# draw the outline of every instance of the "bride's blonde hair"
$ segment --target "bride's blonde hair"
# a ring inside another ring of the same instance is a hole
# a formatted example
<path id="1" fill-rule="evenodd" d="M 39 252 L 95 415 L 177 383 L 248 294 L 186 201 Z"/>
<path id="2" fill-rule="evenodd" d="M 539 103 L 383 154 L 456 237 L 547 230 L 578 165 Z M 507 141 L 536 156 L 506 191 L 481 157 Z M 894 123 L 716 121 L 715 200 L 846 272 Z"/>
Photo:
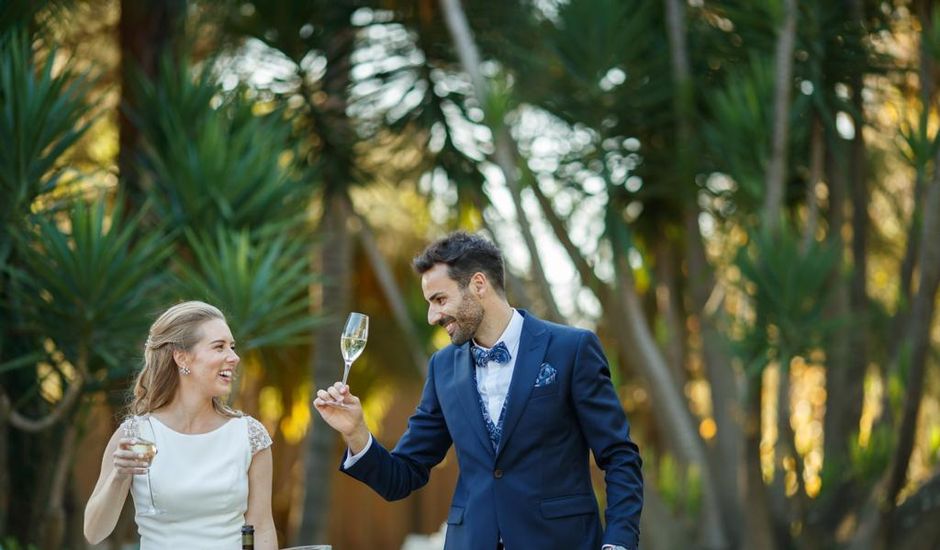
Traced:
<path id="1" fill-rule="evenodd" d="M 225 323 L 225 317 L 218 308 L 200 301 L 186 301 L 173 306 L 163 313 L 151 326 L 145 346 L 143 367 L 136 377 L 129 411 L 131 415 L 143 415 L 154 411 L 168 404 L 172 399 L 179 385 L 180 367 L 174 359 L 173 352 L 177 350 L 189 352 L 200 339 L 202 324 L 212 320 L 221 320 Z M 239 417 L 241 413 L 230 408 L 219 397 L 213 397 L 213 407 L 219 414 L 229 417 Z"/>

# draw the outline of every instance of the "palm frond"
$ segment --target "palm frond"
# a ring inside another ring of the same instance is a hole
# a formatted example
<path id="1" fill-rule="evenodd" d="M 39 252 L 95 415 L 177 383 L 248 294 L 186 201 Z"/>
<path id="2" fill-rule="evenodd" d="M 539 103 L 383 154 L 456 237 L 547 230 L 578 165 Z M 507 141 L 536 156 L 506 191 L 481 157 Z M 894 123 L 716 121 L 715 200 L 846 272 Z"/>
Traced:
<path id="1" fill-rule="evenodd" d="M 93 121 L 87 116 L 92 108 L 85 100 L 91 85 L 87 74 L 74 72 L 69 66 L 61 70 L 54 70 L 55 52 L 50 53 L 41 67 L 34 64 L 32 48 L 25 33 L 17 30 L 0 36 L 0 196 L 5 197 L 0 203 L 0 266 L 4 259 L 3 250 L 9 251 L 11 244 L 8 240 L 11 226 L 28 215 L 36 199 L 53 189 L 66 168 L 59 163 L 61 155 L 82 136 Z"/>
<path id="2" fill-rule="evenodd" d="M 200 235 L 190 230 L 186 231 L 186 239 L 194 254 L 193 263 L 176 262 L 176 288 L 181 295 L 189 299 L 201 299 L 222 308 L 234 333 L 245 349 L 296 343 L 306 337 L 319 320 L 312 312 L 308 290 L 315 277 L 310 271 L 306 241 L 288 236 L 285 232 L 264 235 L 250 234 L 247 230 L 228 232 L 220 227 L 213 233 Z"/>
<path id="3" fill-rule="evenodd" d="M 17 233 L 17 254 L 23 266 L 11 271 L 15 284 L 19 286 L 28 329 L 49 338 L 68 355 L 83 345 L 90 349 L 97 360 L 91 367 L 107 366 L 127 369 L 132 358 L 139 355 L 139 344 L 146 331 L 146 323 L 161 295 L 162 265 L 172 250 L 167 237 L 160 230 L 150 230 L 142 236 L 139 231 L 141 214 L 131 218 L 125 217 L 119 204 L 109 213 L 102 202 L 92 205 L 76 200 L 60 220 L 50 216 L 39 217 L 32 229 Z"/>
<path id="4" fill-rule="evenodd" d="M 735 263 L 741 272 L 744 292 L 751 297 L 754 316 L 738 346 L 739 350 L 749 363 L 758 367 L 765 365 L 769 357 L 791 357 L 809 352 L 837 328 L 845 324 L 849 320 L 828 318 L 825 314 L 830 287 L 837 281 L 835 270 L 839 267 L 840 250 L 827 243 L 814 242 L 802 250 L 800 238 L 791 229 L 784 229 L 777 236 L 754 230 L 750 243 L 739 250 Z"/>
<path id="5" fill-rule="evenodd" d="M 144 163 L 154 185 L 154 209 L 157 216 L 178 226 L 188 226 L 200 233 L 210 231 L 221 223 L 235 228 L 259 226 L 270 221 L 271 212 L 276 212 L 284 219 L 302 214 L 312 184 L 309 174 L 298 173 L 297 153 L 290 147 L 291 124 L 279 109 L 261 116 L 255 113 L 256 104 L 239 92 L 224 94 L 211 76 L 211 68 L 205 67 L 193 75 L 185 61 L 177 65 L 164 62 L 156 85 L 142 78 L 138 82 L 143 94 L 138 118 L 147 142 Z"/>

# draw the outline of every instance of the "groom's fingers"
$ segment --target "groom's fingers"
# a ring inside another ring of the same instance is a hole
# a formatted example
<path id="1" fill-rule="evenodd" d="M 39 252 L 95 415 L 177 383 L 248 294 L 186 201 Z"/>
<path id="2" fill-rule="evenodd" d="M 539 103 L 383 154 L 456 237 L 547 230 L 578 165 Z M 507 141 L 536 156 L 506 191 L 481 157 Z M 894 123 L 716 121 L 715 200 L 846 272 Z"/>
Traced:
<path id="1" fill-rule="evenodd" d="M 343 401 L 343 399 L 349 392 L 349 388 L 341 383 L 343 382 L 337 382 L 328 388 L 327 390 L 332 398 L 336 401 Z"/>

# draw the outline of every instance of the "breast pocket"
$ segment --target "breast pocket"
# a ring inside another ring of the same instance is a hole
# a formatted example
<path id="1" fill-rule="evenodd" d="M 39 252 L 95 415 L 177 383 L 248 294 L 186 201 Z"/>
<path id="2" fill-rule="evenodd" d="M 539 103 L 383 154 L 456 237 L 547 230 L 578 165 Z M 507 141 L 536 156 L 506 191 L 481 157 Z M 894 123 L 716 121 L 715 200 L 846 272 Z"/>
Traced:
<path id="1" fill-rule="evenodd" d="M 530 399 L 535 399 L 550 396 L 554 396 L 558 394 L 558 387 L 561 385 L 556 381 L 549 384 L 537 387 L 534 387 L 530 395 Z"/>

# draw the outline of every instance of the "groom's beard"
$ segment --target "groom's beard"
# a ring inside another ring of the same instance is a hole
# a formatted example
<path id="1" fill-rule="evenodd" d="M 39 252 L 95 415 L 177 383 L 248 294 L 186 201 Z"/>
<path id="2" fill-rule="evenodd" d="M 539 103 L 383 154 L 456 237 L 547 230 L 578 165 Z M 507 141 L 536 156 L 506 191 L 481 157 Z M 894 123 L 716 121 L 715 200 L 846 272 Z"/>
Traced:
<path id="1" fill-rule="evenodd" d="M 459 346 L 467 342 L 473 338 L 482 322 L 484 315 L 483 307 L 469 291 L 464 291 L 461 295 L 461 303 L 457 311 L 453 317 L 448 316 L 441 319 L 438 323 L 440 326 L 444 327 L 453 322 L 455 323 L 455 329 L 451 336 L 452 343 Z"/>

